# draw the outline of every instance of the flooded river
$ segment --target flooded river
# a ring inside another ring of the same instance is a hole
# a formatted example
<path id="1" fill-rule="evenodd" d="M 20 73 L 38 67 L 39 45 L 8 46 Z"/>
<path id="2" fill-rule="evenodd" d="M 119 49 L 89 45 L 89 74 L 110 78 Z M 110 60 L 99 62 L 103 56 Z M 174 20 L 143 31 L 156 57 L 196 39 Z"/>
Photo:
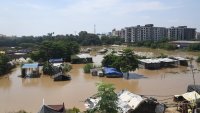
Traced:
<path id="1" fill-rule="evenodd" d="M 78 107 L 82 110 L 85 109 L 83 101 L 88 97 L 89 97 L 97 92 L 96 85 L 94 85 L 98 82 L 102 82 L 111 83 L 115 85 L 117 91 L 124 89 L 127 89 L 132 92 L 138 94 L 149 95 L 166 96 L 170 96 L 176 94 L 181 94 L 186 92 L 188 84 L 193 84 L 192 74 L 190 68 L 188 67 L 169 68 L 158 70 L 151 70 L 139 69 L 134 72 L 145 76 L 140 78 L 127 80 L 123 78 L 110 78 L 100 77 L 102 78 L 92 76 L 89 74 L 84 74 L 82 68 L 85 65 L 79 64 L 81 65 L 73 65 L 73 68 L 70 72 L 72 79 L 71 81 L 55 82 L 48 76 L 43 75 L 39 78 L 27 79 L 19 78 L 18 75 L 20 75 L 21 71 L 19 67 L 12 70 L 12 72 L 0 78 L 0 113 L 3 113 L 11 111 L 17 111 L 21 109 L 34 113 L 38 112 L 42 104 L 42 100 L 44 99 L 45 104 L 60 104 L 64 101 L 66 108 Z M 157 54 L 163 53 L 171 55 L 182 56 L 196 57 L 199 53 L 188 52 L 156 50 L 140 48 L 135 48 L 135 51 L 150 52 Z M 196 81 L 196 84 L 200 84 L 200 67 L 195 61 L 193 62 Z M 98 60 L 98 56 L 97 58 L 94 60 Z"/>

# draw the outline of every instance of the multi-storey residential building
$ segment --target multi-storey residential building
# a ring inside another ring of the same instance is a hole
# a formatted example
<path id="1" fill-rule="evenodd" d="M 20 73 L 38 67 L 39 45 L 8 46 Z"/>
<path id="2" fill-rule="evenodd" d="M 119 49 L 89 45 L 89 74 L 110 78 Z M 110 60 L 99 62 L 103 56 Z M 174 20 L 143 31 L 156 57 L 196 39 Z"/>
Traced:
<path id="1" fill-rule="evenodd" d="M 138 25 L 133 27 L 126 27 L 125 30 L 125 42 L 130 42 L 145 41 L 149 40 L 154 41 L 160 40 L 161 39 L 167 37 L 167 29 L 163 27 L 154 27 L 153 24 L 148 24 L 144 26 L 142 26 Z"/>
<path id="2" fill-rule="evenodd" d="M 113 37 L 114 36 L 118 36 L 125 39 L 125 42 L 130 42 L 147 41 L 147 40 L 156 41 L 161 40 L 163 38 L 168 38 L 172 40 L 191 40 L 195 39 L 196 29 L 194 28 L 187 28 L 187 26 L 183 26 L 167 28 L 163 27 L 154 27 L 154 25 L 152 24 L 146 24 L 145 26 L 141 26 L 139 25 L 132 27 L 125 27 L 125 28 L 118 31 L 115 28 L 112 32 Z"/>
<path id="3" fill-rule="evenodd" d="M 168 38 L 172 40 L 194 40 L 195 38 L 196 33 L 196 29 L 194 28 L 187 28 L 187 26 L 177 26 L 179 27 L 174 27 L 168 28 Z"/>
<path id="4" fill-rule="evenodd" d="M 196 39 L 199 40 L 200 40 L 200 32 L 197 32 L 196 35 Z"/>

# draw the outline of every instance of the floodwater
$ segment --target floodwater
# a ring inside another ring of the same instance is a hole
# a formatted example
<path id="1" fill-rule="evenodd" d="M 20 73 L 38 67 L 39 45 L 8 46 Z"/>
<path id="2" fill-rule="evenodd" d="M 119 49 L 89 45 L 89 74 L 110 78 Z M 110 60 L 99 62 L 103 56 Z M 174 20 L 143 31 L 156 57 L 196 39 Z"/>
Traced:
<path id="1" fill-rule="evenodd" d="M 39 78 L 25 79 L 17 77 L 22 73 L 19 67 L 12 70 L 12 72 L 0 78 L 0 113 L 4 113 L 12 111 L 17 111 L 23 109 L 29 112 L 37 113 L 41 107 L 44 99 L 44 104 L 60 104 L 64 101 L 66 108 L 78 107 L 82 110 L 85 110 L 84 103 L 83 101 L 97 92 L 96 83 L 101 82 L 111 83 L 115 85 L 117 91 L 124 89 L 127 89 L 132 92 L 138 94 L 147 95 L 151 95 L 157 97 L 161 100 L 170 97 L 175 94 L 181 94 L 186 92 L 188 84 L 193 84 L 193 80 L 191 71 L 189 67 L 167 68 L 159 70 L 151 70 L 139 69 L 134 72 L 145 76 L 140 78 L 134 79 L 115 78 L 95 77 L 88 74 L 84 74 L 82 68 L 85 65 L 79 64 L 75 64 L 70 72 L 72 79 L 71 81 L 55 82 L 48 76 L 43 75 Z M 155 50 L 143 48 L 135 48 L 136 51 L 148 52 L 152 52 L 155 54 L 160 54 L 160 52 L 171 55 L 179 56 L 183 56 L 196 57 L 199 53 L 192 52 L 188 52 Z M 194 68 L 194 72 L 195 76 L 196 84 L 200 84 L 200 66 L 195 61 L 193 62 Z M 95 58 L 95 62 L 100 62 L 97 60 L 102 58 L 98 54 Z M 164 98 L 160 98 L 163 96 Z"/>

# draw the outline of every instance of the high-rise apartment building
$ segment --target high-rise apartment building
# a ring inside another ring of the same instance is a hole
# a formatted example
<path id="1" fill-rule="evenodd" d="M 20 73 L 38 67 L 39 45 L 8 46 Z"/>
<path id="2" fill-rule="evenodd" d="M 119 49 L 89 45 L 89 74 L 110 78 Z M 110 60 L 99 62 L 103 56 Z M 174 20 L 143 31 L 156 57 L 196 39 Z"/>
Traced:
<path id="1" fill-rule="evenodd" d="M 172 40 L 191 40 L 195 39 L 196 31 L 196 29 L 194 28 L 187 28 L 187 26 L 183 26 L 167 28 L 163 27 L 154 27 L 154 25 L 152 24 L 146 24 L 145 26 L 141 26 L 139 25 L 131 27 L 125 27 L 125 28 L 118 31 L 114 29 L 112 32 L 112 33 L 114 36 L 118 36 L 122 38 L 124 38 L 125 42 L 130 42 L 147 41 L 157 41 L 162 39 L 163 38 L 168 38 Z"/>
<path id="2" fill-rule="evenodd" d="M 161 39 L 162 38 L 166 38 L 167 36 L 167 29 L 163 27 L 154 27 L 154 25 L 152 24 L 148 24 L 144 26 L 142 26 L 138 25 L 133 27 L 126 27 L 120 31 L 118 31 L 120 35 L 117 35 L 125 39 L 125 42 L 131 42 L 144 41 L 149 40 L 156 41 Z M 116 34 L 116 31 L 115 32 Z"/>
<path id="3" fill-rule="evenodd" d="M 196 29 L 194 28 L 187 28 L 187 26 L 177 26 L 179 27 L 174 27 L 168 28 L 168 38 L 172 40 L 194 40 L 195 38 L 196 33 Z"/>

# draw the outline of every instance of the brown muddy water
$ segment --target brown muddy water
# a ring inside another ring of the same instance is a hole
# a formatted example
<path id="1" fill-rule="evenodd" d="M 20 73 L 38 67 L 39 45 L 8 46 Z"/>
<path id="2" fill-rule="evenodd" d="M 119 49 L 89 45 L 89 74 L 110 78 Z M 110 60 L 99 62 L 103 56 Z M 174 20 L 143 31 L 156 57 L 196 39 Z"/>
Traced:
<path id="1" fill-rule="evenodd" d="M 42 105 L 42 101 L 44 97 L 45 104 L 60 104 L 64 101 L 66 108 L 78 107 L 82 110 L 85 110 L 84 103 L 83 101 L 97 92 L 95 84 L 102 81 L 102 82 L 111 83 L 115 85 L 117 91 L 124 89 L 127 89 L 132 92 L 137 94 L 150 95 L 157 95 L 160 100 L 170 97 L 161 98 L 160 96 L 170 96 L 176 94 L 181 94 L 186 92 L 188 84 L 193 84 L 192 74 L 189 67 L 167 68 L 159 70 L 151 70 L 139 69 L 134 72 L 146 76 L 141 78 L 127 80 L 122 78 L 116 78 L 94 77 L 89 74 L 84 74 L 82 68 L 84 65 L 73 65 L 73 68 L 70 73 L 72 80 L 70 81 L 58 82 L 54 82 L 50 77 L 43 75 L 39 78 L 27 79 L 20 78 L 18 77 L 21 73 L 19 66 L 10 73 L 0 78 L 0 113 L 4 113 L 12 111 L 17 111 L 21 109 L 34 113 L 38 112 Z M 155 50 L 142 48 L 135 48 L 136 51 L 148 52 L 152 52 L 155 54 L 160 54 L 161 52 L 166 54 L 178 56 L 189 56 L 196 57 L 199 53 L 172 51 Z M 196 84 L 200 84 L 200 65 L 193 61 L 195 76 Z M 98 60 L 98 58 L 94 60 Z"/>

